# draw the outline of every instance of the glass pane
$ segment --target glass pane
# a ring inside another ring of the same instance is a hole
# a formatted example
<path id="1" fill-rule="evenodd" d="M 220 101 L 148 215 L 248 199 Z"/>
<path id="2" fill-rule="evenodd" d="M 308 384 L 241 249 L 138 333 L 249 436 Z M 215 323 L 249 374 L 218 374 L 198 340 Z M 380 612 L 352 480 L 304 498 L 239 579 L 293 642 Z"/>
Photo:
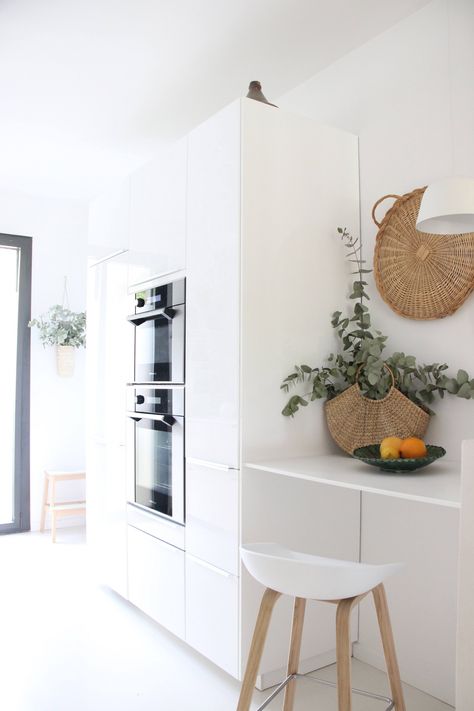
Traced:
<path id="1" fill-rule="evenodd" d="M 162 423 L 143 419 L 136 423 L 136 503 L 170 516 L 172 515 L 172 430 Z"/>
<path id="2" fill-rule="evenodd" d="M 136 326 L 136 371 L 135 376 L 136 380 L 144 382 L 153 381 L 167 381 L 171 379 L 171 354 L 172 322 L 164 318 L 158 318 L 147 321 L 140 325 Z"/>
<path id="3" fill-rule="evenodd" d="M 0 247 L 0 320 L 2 324 L 2 346 L 0 350 L 0 371 L 2 375 L 2 396 L 0 400 L 0 430 L 2 434 L 0 452 L 0 524 L 11 523 L 14 518 L 14 485 L 15 463 L 15 420 L 16 386 L 17 337 L 18 325 L 18 300 L 19 248 Z"/>

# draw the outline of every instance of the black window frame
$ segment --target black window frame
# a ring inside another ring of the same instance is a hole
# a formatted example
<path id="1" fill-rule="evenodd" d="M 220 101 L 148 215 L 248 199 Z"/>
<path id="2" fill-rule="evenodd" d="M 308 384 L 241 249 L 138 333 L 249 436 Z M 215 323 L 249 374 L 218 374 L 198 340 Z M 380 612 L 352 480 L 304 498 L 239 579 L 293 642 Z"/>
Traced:
<path id="1" fill-rule="evenodd" d="M 20 248 L 19 291 L 17 345 L 15 431 L 14 499 L 13 506 L 13 522 L 0 524 L 0 534 L 16 533 L 30 530 L 30 373 L 31 351 L 31 333 L 28 324 L 31 318 L 32 255 L 32 237 L 6 234 L 0 233 L 0 247 Z"/>

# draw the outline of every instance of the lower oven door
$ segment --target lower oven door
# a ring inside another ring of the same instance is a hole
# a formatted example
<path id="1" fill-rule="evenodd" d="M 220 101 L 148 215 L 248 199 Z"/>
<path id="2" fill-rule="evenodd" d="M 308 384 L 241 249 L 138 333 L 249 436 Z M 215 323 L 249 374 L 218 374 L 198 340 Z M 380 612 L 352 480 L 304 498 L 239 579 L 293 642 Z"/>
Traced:
<path id="1" fill-rule="evenodd" d="M 132 503 L 166 517 L 184 525 L 184 424 L 183 417 L 167 415 L 153 415 L 130 412 L 129 416 L 134 422 L 134 499 Z"/>

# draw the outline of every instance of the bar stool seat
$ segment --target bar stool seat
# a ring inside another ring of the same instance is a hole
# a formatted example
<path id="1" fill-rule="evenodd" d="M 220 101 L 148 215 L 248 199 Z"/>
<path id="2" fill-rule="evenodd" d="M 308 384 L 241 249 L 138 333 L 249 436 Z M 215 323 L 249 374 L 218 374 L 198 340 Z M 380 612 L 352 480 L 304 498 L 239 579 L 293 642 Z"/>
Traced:
<path id="1" fill-rule="evenodd" d="M 402 564 L 371 565 L 301 553 L 274 543 L 260 543 L 241 547 L 242 559 L 250 574 L 266 587 L 287 595 L 323 601 L 344 599 L 363 594 L 380 584 L 387 578 L 402 569 Z"/>
<path id="2" fill-rule="evenodd" d="M 285 689 L 284 711 L 293 711 L 296 680 L 299 676 L 298 669 L 306 600 L 310 599 L 336 604 L 336 646 L 339 711 L 352 711 L 352 691 L 388 702 L 387 710 L 406 711 L 383 581 L 400 570 L 404 565 L 397 563 L 374 565 L 310 555 L 289 549 L 276 543 L 255 543 L 240 547 L 242 560 L 251 575 L 266 588 L 261 602 L 239 700 L 237 711 L 249 711 L 259 666 L 274 605 L 281 595 L 289 595 L 295 598 L 287 677 L 257 710 L 264 709 L 279 692 Z M 351 689 L 351 658 L 350 615 L 353 608 L 369 593 L 373 595 L 381 634 L 393 700 L 368 692 Z"/>

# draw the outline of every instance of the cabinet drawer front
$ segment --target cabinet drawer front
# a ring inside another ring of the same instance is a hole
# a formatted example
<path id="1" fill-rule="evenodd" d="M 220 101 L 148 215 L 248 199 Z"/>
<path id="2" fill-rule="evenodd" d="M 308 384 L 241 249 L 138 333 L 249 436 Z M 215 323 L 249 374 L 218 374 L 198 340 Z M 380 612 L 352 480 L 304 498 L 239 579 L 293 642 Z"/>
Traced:
<path id="1" fill-rule="evenodd" d="M 191 460 L 187 460 L 186 475 L 186 549 L 192 555 L 236 575 L 238 574 L 239 556 L 239 471 L 225 467 Z"/>
<path id="2" fill-rule="evenodd" d="M 218 569 L 186 554 L 186 640 L 190 645 L 237 679 L 239 674 L 239 578 Z"/>
<path id="3" fill-rule="evenodd" d="M 128 586 L 129 600 L 156 621 L 178 636 L 184 638 L 185 625 L 184 576 L 184 552 L 130 526 L 128 530 Z"/>

